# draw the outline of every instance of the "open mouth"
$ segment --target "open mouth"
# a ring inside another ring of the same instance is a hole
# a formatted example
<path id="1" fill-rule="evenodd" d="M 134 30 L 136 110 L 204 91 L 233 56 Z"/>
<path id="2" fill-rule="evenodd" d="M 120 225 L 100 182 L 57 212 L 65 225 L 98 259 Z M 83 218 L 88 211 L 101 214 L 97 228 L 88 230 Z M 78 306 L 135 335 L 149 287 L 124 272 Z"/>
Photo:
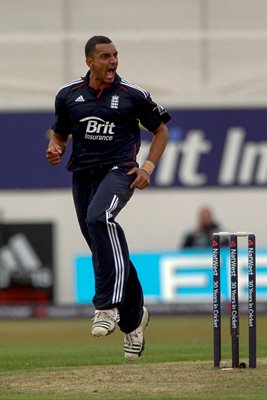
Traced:
<path id="1" fill-rule="evenodd" d="M 114 68 L 109 68 L 106 73 L 106 78 L 109 80 L 114 80 L 115 78 L 116 69 Z"/>

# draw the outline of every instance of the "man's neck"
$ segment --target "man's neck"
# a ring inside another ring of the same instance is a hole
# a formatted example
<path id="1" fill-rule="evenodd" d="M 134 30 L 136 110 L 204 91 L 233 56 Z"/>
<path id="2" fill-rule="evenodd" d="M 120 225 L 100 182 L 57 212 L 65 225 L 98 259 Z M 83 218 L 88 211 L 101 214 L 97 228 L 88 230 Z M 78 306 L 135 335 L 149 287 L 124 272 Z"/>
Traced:
<path id="1" fill-rule="evenodd" d="M 101 81 L 92 77 L 90 77 L 89 83 L 90 87 L 94 88 L 96 90 L 102 90 L 111 86 L 111 84 Z"/>

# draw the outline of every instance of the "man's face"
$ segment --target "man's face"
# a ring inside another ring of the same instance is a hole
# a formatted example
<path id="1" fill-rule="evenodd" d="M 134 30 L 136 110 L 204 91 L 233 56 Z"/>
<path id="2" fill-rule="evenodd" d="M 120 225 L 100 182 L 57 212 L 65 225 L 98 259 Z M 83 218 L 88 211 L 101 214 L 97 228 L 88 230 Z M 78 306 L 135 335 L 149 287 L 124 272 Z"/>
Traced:
<path id="1" fill-rule="evenodd" d="M 101 84 L 108 85 L 112 84 L 115 78 L 116 71 L 118 64 L 118 53 L 116 48 L 113 43 L 108 44 L 100 44 L 96 45 L 93 55 L 86 58 L 86 62 L 90 69 L 90 77 L 97 81 Z"/>

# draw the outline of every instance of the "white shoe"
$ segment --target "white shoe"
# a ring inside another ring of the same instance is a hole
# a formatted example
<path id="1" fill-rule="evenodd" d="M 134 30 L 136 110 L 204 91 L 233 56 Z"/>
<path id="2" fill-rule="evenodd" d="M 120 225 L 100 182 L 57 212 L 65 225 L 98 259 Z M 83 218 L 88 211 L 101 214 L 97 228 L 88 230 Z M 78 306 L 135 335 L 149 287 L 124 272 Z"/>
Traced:
<path id="1" fill-rule="evenodd" d="M 144 336 L 144 331 L 149 321 L 149 313 L 146 307 L 143 307 L 143 316 L 140 325 L 133 331 L 129 333 L 124 335 L 124 357 L 129 360 L 134 360 L 141 356 L 142 352 L 143 352 L 145 343 Z"/>
<path id="2" fill-rule="evenodd" d="M 119 313 L 116 307 L 112 309 L 104 310 L 95 310 L 95 317 L 93 318 L 92 331 L 92 335 L 95 336 L 105 336 L 111 334 L 115 329 L 115 322 L 119 322 Z"/>

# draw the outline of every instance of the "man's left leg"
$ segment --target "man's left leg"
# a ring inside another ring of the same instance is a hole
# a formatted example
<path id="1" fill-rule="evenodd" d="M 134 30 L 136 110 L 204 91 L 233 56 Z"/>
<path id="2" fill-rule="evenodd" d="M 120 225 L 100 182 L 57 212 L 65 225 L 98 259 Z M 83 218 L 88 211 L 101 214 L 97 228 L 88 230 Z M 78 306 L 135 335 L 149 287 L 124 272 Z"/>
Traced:
<path id="1" fill-rule="evenodd" d="M 100 335 L 105 335 L 111 332 L 114 328 L 114 320 L 117 316 L 114 310 L 118 310 L 120 314 L 120 320 L 119 325 L 122 331 L 129 333 L 138 327 L 143 316 L 143 295 L 140 283 L 134 267 L 130 262 L 128 248 L 125 236 L 121 226 L 114 220 L 122 208 L 127 204 L 133 193 L 130 184 L 133 178 L 127 174 L 129 169 L 124 167 L 119 167 L 116 169 L 110 170 L 100 183 L 92 201 L 88 209 L 87 218 L 87 224 L 91 245 L 95 277 L 95 294 L 93 302 L 97 311 L 93 326 L 93 334 Z M 106 325 L 105 318 L 112 313 L 109 327 Z"/>
<path id="2" fill-rule="evenodd" d="M 120 312 L 121 320 L 119 323 L 120 328 L 124 334 L 124 355 L 127 360 L 136 360 L 142 353 L 145 347 L 144 331 L 149 321 L 149 314 L 147 309 L 143 303 L 143 293 L 141 285 L 137 276 L 137 273 L 135 267 L 130 260 L 130 270 L 127 285 L 125 290 L 126 294 L 124 300 L 119 308 Z"/>

